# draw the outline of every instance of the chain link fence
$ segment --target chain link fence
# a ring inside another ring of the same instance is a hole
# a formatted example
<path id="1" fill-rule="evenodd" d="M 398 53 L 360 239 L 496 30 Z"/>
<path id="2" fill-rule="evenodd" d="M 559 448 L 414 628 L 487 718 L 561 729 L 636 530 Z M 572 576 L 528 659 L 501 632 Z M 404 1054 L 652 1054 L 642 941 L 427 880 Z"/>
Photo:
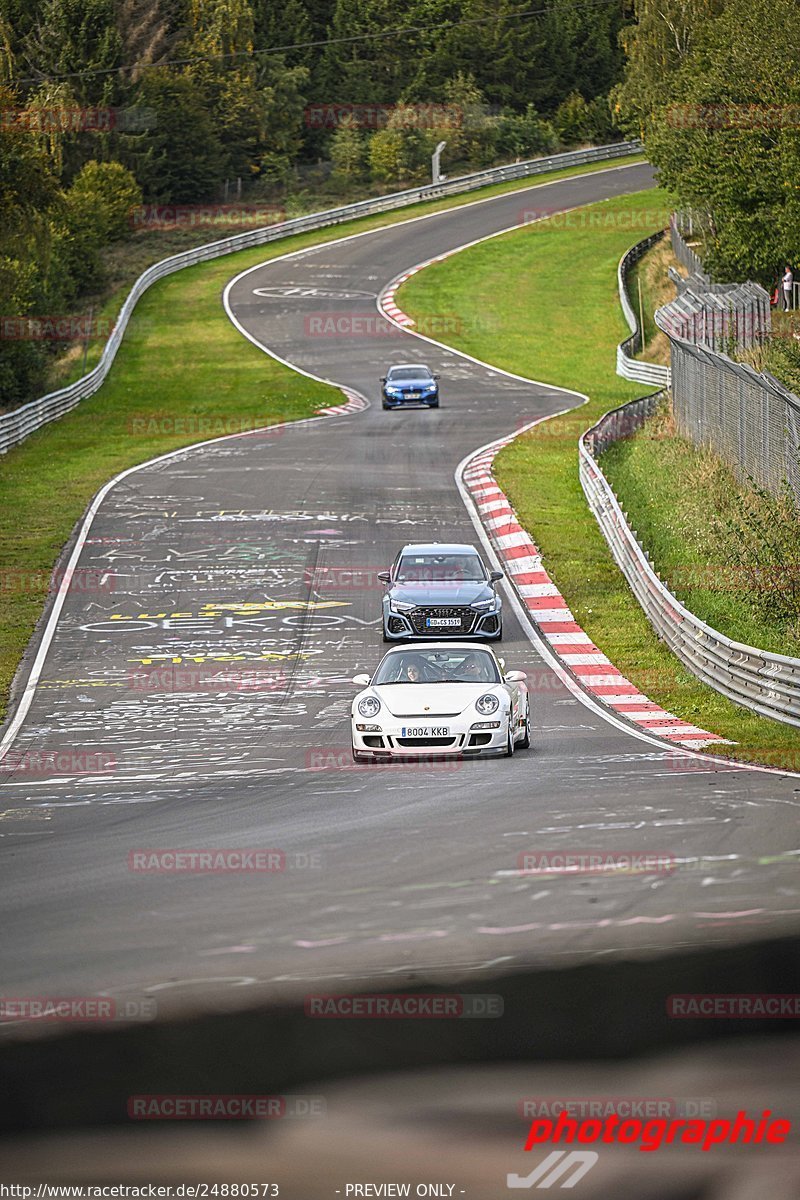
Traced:
<path id="1" fill-rule="evenodd" d="M 730 354 L 760 346 L 771 337 L 771 314 L 769 294 L 756 283 L 714 284 L 702 271 L 702 263 L 684 238 L 692 234 L 695 222 L 693 214 L 673 214 L 670 221 L 671 242 L 678 260 L 692 272 L 687 280 L 673 277 L 679 290 L 678 298 L 655 312 L 656 324 L 668 335 L 671 345 L 671 386 L 673 410 L 678 430 L 696 444 L 710 447 L 733 468 L 741 482 L 751 480 L 775 495 L 787 484 L 800 507 L 800 399 L 770 374 L 733 359 Z"/>

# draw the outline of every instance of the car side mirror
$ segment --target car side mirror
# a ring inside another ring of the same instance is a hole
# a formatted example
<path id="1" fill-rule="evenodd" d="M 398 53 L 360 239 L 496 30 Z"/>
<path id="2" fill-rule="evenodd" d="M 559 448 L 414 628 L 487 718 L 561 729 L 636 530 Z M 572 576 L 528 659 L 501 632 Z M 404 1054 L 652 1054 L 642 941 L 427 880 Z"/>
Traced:
<path id="1" fill-rule="evenodd" d="M 440 374 L 434 374 L 433 377 L 434 381 L 439 381 L 441 377 Z"/>
<path id="2" fill-rule="evenodd" d="M 495 570 L 490 572 L 490 581 L 494 582 L 500 580 L 504 577 L 504 572 Z"/>
<path id="3" fill-rule="evenodd" d="M 391 576 L 389 571 L 381 571 L 377 573 L 377 580 L 385 584 L 389 584 L 391 580 Z"/>
<path id="4" fill-rule="evenodd" d="M 504 675 L 504 679 L 508 682 L 523 682 L 527 677 L 527 673 L 517 670 L 513 670 L 508 672 Z"/>
<path id="5" fill-rule="evenodd" d="M 386 383 L 387 379 L 387 377 L 381 377 L 380 380 L 381 383 Z"/>
<path id="6" fill-rule="evenodd" d="M 367 673 L 355 675 L 352 679 L 353 684 L 363 687 L 369 686 L 370 681 L 370 677 Z"/>

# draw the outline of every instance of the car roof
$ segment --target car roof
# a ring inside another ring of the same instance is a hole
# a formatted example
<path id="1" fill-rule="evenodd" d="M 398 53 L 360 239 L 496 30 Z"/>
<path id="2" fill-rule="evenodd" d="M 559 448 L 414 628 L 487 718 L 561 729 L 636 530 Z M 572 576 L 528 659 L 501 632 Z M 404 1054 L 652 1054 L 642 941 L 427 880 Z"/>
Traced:
<path id="1" fill-rule="evenodd" d="M 401 554 L 411 553 L 470 554 L 480 557 L 479 551 L 473 546 L 468 544 L 446 543 L 420 543 L 418 544 L 407 544 L 402 549 Z"/>
<path id="2" fill-rule="evenodd" d="M 389 368 L 389 373 L 395 370 L 404 369 L 412 369 L 417 370 L 430 371 L 430 367 L 426 364 L 412 363 L 402 363 L 398 364 L 395 364 Z"/>
<path id="3" fill-rule="evenodd" d="M 439 651 L 465 650 L 470 652 L 487 651 L 494 659 L 496 657 L 492 648 L 484 643 L 463 642 L 451 640 L 437 642 L 430 641 L 406 643 L 388 649 L 385 656 L 400 653 L 411 654 L 428 652 L 432 650 Z"/>

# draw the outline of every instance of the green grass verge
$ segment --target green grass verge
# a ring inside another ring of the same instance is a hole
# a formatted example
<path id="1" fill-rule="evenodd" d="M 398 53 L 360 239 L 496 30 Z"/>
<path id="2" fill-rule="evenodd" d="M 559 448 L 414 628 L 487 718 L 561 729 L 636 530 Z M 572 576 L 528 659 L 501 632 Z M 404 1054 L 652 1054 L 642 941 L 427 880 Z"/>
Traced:
<path id="1" fill-rule="evenodd" d="M 444 201 L 430 202 L 273 243 L 184 270 L 154 285 L 138 304 L 109 377 L 101 389 L 71 413 L 49 425 L 0 458 L 0 688 L 0 719 L 5 714 L 10 684 L 44 604 L 53 567 L 74 526 L 97 490 L 114 474 L 147 459 L 209 437 L 198 429 L 197 421 L 225 418 L 235 429 L 301 418 L 327 404 L 341 402 L 341 392 L 293 373 L 247 342 L 228 321 L 220 301 L 225 282 L 242 269 L 298 249 L 523 187 L 518 180 Z M 133 281 L 148 263 L 137 258 L 124 287 L 104 303 L 101 314 L 114 317 Z M 622 159 L 588 168 L 573 168 L 542 177 L 542 183 L 631 161 Z M 101 352 L 100 342 L 89 347 L 88 368 L 94 366 Z M 78 360 L 70 365 L 62 384 L 82 374 Z M 153 250 L 152 262 L 165 255 Z M 172 429 L 162 418 L 175 419 Z"/>
<path id="2" fill-rule="evenodd" d="M 800 539 L 800 519 L 794 507 L 739 484 L 732 470 L 709 449 L 700 449 L 676 432 L 667 403 L 635 436 L 613 444 L 601 458 L 602 467 L 625 511 L 634 514 L 638 536 L 670 589 L 697 616 L 732 639 L 773 652 L 800 657 L 800 618 L 796 585 Z"/>
<path id="3" fill-rule="evenodd" d="M 583 495 L 577 472 L 577 437 L 609 409 L 648 390 L 615 376 L 615 346 L 627 333 L 615 286 L 617 262 L 636 236 L 644 237 L 655 228 L 634 224 L 635 214 L 660 208 L 666 197 L 650 191 L 598 204 L 567 222 L 558 219 L 531 225 L 474 247 L 416 274 L 398 293 L 399 306 L 417 319 L 455 312 L 462 318 L 462 333 L 449 339 L 455 347 L 506 370 L 584 392 L 590 403 L 544 423 L 503 450 L 494 463 L 497 478 L 542 552 L 545 564 L 581 625 L 613 662 L 650 697 L 681 717 L 737 742 L 725 752 L 749 761 L 800 767 L 800 730 L 752 714 L 699 683 L 658 640 L 614 562 Z"/>

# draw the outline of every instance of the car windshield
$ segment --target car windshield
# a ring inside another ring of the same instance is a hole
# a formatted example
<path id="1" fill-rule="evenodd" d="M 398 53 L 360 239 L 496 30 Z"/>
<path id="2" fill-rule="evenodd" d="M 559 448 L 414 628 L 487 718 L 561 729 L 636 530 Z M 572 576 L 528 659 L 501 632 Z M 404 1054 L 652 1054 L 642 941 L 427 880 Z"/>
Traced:
<path id="1" fill-rule="evenodd" d="M 468 683 L 493 684 L 502 681 L 495 661 L 491 653 L 481 649 L 469 650 L 455 648 L 451 650 L 413 650 L 393 652 L 387 655 L 381 663 L 372 681 L 373 685 L 401 683 Z"/>
<path id="2" fill-rule="evenodd" d="M 393 368 L 389 370 L 388 379 L 392 381 L 405 381 L 431 378 L 431 371 L 426 367 L 405 367 L 403 368 Z"/>
<path id="3" fill-rule="evenodd" d="M 477 554 L 443 554 L 422 553 L 416 554 L 404 555 L 399 562 L 395 581 L 401 583 L 434 581 L 470 582 L 486 581 L 486 576 L 481 560 Z"/>

